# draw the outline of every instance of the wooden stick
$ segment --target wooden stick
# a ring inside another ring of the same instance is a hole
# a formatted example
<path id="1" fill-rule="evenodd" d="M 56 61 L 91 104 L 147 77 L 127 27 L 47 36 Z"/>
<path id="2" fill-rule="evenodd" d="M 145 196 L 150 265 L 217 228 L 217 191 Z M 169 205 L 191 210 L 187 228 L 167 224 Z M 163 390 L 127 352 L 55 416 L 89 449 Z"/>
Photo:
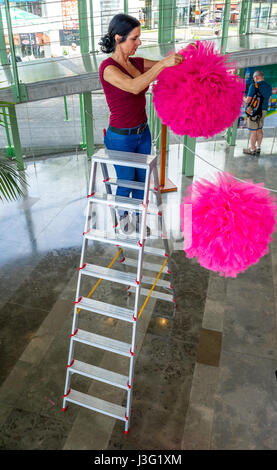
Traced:
<path id="1" fill-rule="evenodd" d="M 161 144 L 160 163 L 160 185 L 162 188 L 165 184 L 165 175 L 166 157 L 166 151 L 167 131 L 167 126 L 163 124 L 161 124 Z"/>

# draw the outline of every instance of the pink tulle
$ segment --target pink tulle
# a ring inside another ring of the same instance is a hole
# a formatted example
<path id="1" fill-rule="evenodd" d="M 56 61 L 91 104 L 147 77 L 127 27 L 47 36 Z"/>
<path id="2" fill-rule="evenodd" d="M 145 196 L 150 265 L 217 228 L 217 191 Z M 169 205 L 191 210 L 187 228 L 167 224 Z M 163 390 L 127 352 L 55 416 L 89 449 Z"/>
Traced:
<path id="1" fill-rule="evenodd" d="M 269 252 L 269 247 L 275 227 L 277 208 L 275 196 L 270 195 L 270 191 L 264 188 L 263 183 L 255 184 L 251 181 L 245 182 L 237 181 L 231 173 L 218 173 L 215 182 L 208 181 L 204 179 L 194 182 L 188 189 L 181 206 L 182 229 L 185 239 L 184 250 L 188 258 L 196 257 L 201 266 L 210 270 L 217 272 L 222 276 L 235 277 L 241 272 L 245 271 L 248 267 L 258 262 L 260 258 Z M 186 216 L 192 212 L 191 220 Z"/>
<path id="2" fill-rule="evenodd" d="M 175 134 L 196 137 L 202 136 L 208 138 L 230 127 L 240 114 L 240 110 L 243 100 L 243 93 L 245 89 L 245 81 L 234 74 L 236 68 L 234 64 L 226 64 L 228 57 L 219 54 L 214 51 L 214 44 L 207 41 L 202 42 L 197 41 L 198 50 L 192 45 L 178 52 L 184 56 L 185 60 L 179 65 L 164 69 L 159 75 L 156 83 L 153 87 L 153 102 L 157 113 L 163 124 L 167 125 Z"/>

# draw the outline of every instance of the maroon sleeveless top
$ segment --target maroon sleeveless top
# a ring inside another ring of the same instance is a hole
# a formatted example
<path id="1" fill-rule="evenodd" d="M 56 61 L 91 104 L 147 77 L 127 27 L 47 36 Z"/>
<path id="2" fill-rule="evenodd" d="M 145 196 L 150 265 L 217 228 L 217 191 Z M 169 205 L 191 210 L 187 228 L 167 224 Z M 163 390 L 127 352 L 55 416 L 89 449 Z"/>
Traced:
<path id="1" fill-rule="evenodd" d="M 106 98 L 107 103 L 111 113 L 109 122 L 111 126 L 118 128 L 130 128 L 138 126 L 148 119 L 145 111 L 146 101 L 145 94 L 149 87 L 146 88 L 137 95 L 120 89 L 112 85 L 103 79 L 103 74 L 105 67 L 111 65 L 115 66 L 128 75 L 133 78 L 124 68 L 113 59 L 110 57 L 102 62 L 99 68 L 99 73 L 100 79 Z M 144 59 L 137 57 L 135 58 L 130 58 L 131 63 L 142 73 L 144 73 Z"/>

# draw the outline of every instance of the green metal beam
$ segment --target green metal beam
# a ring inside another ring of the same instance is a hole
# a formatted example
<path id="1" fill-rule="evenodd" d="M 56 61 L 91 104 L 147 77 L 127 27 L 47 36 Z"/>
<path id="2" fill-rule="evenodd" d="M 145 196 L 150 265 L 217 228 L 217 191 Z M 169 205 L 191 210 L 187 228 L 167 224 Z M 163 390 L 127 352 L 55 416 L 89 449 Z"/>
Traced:
<path id="1" fill-rule="evenodd" d="M 159 0 L 159 17 L 158 40 L 159 44 L 171 42 L 174 42 L 175 38 L 175 30 L 176 8 L 176 0 Z"/>
<path id="2" fill-rule="evenodd" d="M 270 22 L 272 14 L 273 2 L 273 0 L 271 0 L 269 11 L 268 15 L 267 24 L 267 29 L 271 28 L 270 27 Z"/>
<path id="3" fill-rule="evenodd" d="M 250 31 L 251 18 L 252 6 L 252 0 L 242 0 L 241 3 L 240 20 L 239 29 L 239 33 L 240 35 L 244 34 L 248 34 Z"/>
<path id="4" fill-rule="evenodd" d="M 81 144 L 81 148 L 86 148 L 88 158 L 90 158 L 94 151 L 93 119 L 92 116 L 92 99 L 91 92 L 86 92 L 80 95 L 80 111 L 81 117 L 82 137 L 83 141 Z M 84 53 L 83 60 L 86 70 L 91 69 L 91 66 L 89 58 L 86 54 L 89 52 L 89 36 L 87 8 L 87 4 L 86 0 L 78 0 L 78 16 L 79 20 L 80 42 L 80 50 L 83 55 Z M 91 18 L 93 18 L 92 1 L 90 4 L 90 10 Z M 94 40 L 94 33 L 91 29 L 91 34 L 93 34 L 93 42 Z M 90 22 L 93 24 L 93 21 Z"/>
<path id="5" fill-rule="evenodd" d="M 7 116 L 7 112 L 6 107 L 2 107 L 3 118 L 5 129 L 7 141 L 8 145 L 5 148 L 7 157 L 10 158 L 14 157 L 15 153 L 14 152 L 14 148 L 12 145 L 10 135 L 9 126 Z"/>
<path id="6" fill-rule="evenodd" d="M 1 65 L 5 65 L 9 64 L 7 51 L 5 41 L 4 28 L 3 26 L 2 11 L 0 7 L 0 61 Z"/>
<path id="7" fill-rule="evenodd" d="M 12 84 L 10 87 L 13 99 L 13 102 L 18 103 L 23 102 L 27 102 L 28 100 L 28 98 L 26 86 L 24 83 L 19 83 L 17 87 L 16 84 Z"/>
<path id="8" fill-rule="evenodd" d="M 252 8 L 252 1 L 250 1 L 248 2 L 247 15 L 247 19 L 246 30 L 246 34 L 250 33 L 251 20 Z"/>
<path id="9" fill-rule="evenodd" d="M 91 52 L 94 52 L 95 50 L 94 32 L 94 24 L 93 7 L 93 0 L 89 0 L 89 7 L 90 25 L 90 29 L 91 47 Z"/>
<path id="10" fill-rule="evenodd" d="M 86 143 L 87 157 L 89 158 L 93 155 L 94 151 L 94 139 L 93 124 L 92 103 L 92 96 L 91 92 L 85 92 L 83 93 L 84 101 L 84 117 L 85 125 Z"/>
<path id="11" fill-rule="evenodd" d="M 186 135 L 185 135 L 183 139 L 183 162 L 182 173 L 186 176 L 193 176 L 194 174 L 194 162 L 195 156 L 196 138 L 192 138 Z M 176 10 L 176 1 L 175 3 L 175 12 Z M 199 4 L 198 7 L 199 9 Z"/>
<path id="12" fill-rule="evenodd" d="M 146 14 L 145 21 L 145 28 L 147 29 L 151 29 L 152 19 L 152 0 L 145 0 L 145 16 Z"/>
<path id="13" fill-rule="evenodd" d="M 239 35 L 241 35 L 245 33 L 245 21 L 247 13 L 247 0 L 241 0 L 240 10 Z"/>
<path id="14" fill-rule="evenodd" d="M 221 48 L 221 52 L 225 54 L 227 45 L 228 37 L 229 26 L 230 16 L 230 12 L 231 0 L 225 0 L 224 12 L 222 24 L 222 29 Z"/>
<path id="15" fill-rule="evenodd" d="M 182 173 L 186 176 L 193 176 L 194 174 L 195 149 L 196 147 L 196 139 L 188 136 L 184 136 L 184 140 L 183 159 L 183 164 Z"/>
<path id="16" fill-rule="evenodd" d="M 156 145 L 159 150 L 160 150 L 161 146 L 161 121 L 156 114 L 155 125 L 155 133 Z"/>
<path id="17" fill-rule="evenodd" d="M 85 124 L 84 109 L 83 98 L 83 94 L 79 94 L 80 112 L 81 127 L 82 135 L 82 141 L 80 145 L 81 148 L 84 149 L 86 148 L 85 129 Z"/>
<path id="18" fill-rule="evenodd" d="M 259 7 L 257 21 L 256 26 L 258 29 L 260 25 L 261 11 L 262 4 L 260 1 Z"/>
<path id="19" fill-rule="evenodd" d="M 236 142 L 236 138 L 238 125 L 238 118 L 231 127 L 227 130 L 227 134 L 226 138 L 227 142 L 230 146 L 235 146 Z"/>
<path id="20" fill-rule="evenodd" d="M 78 15 L 79 21 L 80 43 L 80 49 L 81 53 L 88 53 L 89 51 L 89 34 L 88 30 L 87 9 L 87 5 L 86 0 L 78 0 Z"/>
<path id="21" fill-rule="evenodd" d="M 13 73 L 14 85 L 16 91 L 15 95 L 16 97 L 16 101 L 20 101 L 20 90 L 18 73 L 16 61 L 16 57 L 13 38 L 12 25 L 11 21 L 10 12 L 9 0 L 4 0 L 5 5 L 6 17 L 7 24 L 8 30 L 9 43 L 11 56 L 11 61 Z"/>
<path id="22" fill-rule="evenodd" d="M 155 109 L 154 111 L 153 98 L 152 93 L 150 93 L 149 98 L 149 127 L 152 138 L 154 138 L 154 119 L 155 119 L 154 115 Z"/>
<path id="23" fill-rule="evenodd" d="M 22 151 L 19 133 L 17 121 L 15 105 L 9 105 L 8 110 L 9 108 L 9 112 L 10 124 L 12 133 L 14 149 L 17 165 L 18 169 L 20 170 L 24 169 L 24 165 L 23 160 Z"/>
<path id="24" fill-rule="evenodd" d="M 19 82 L 18 70 L 17 67 L 15 50 L 13 38 L 12 24 L 11 20 L 9 0 L 4 0 L 6 16 L 8 31 L 9 42 L 11 57 L 11 62 L 13 74 L 13 79 L 14 83 L 11 85 L 11 89 L 13 96 L 15 102 L 26 101 L 27 97 L 27 94 L 25 85 Z M 20 171 L 24 169 L 23 157 L 17 120 L 15 104 L 11 103 L 8 107 L 11 131 L 12 133 L 13 143 L 15 158 L 16 156 L 17 167 Z M 0 36 L 2 36 L 0 40 L 0 46 L 2 50 L 1 55 L 1 60 L 6 61 L 7 52 L 6 50 L 6 46 L 3 44 L 3 29 L 2 29 Z M 3 27 L 2 16 L 1 17 L 1 29 Z M 9 147 L 12 149 L 12 146 Z"/>
<path id="25" fill-rule="evenodd" d="M 238 127 L 238 119 L 236 119 L 236 120 L 232 126 L 228 129 L 226 139 L 228 144 L 232 146 L 235 146 L 236 142 L 237 131 Z M 242 78 L 244 78 L 245 74 L 245 69 L 238 69 L 237 74 L 238 75 Z"/>
<path id="26" fill-rule="evenodd" d="M 64 95 L 64 101 L 65 117 L 65 121 L 68 121 L 69 120 L 68 115 L 67 99 L 66 95 L 65 97 Z"/>
<path id="27" fill-rule="evenodd" d="M 124 13 L 127 14 L 128 14 L 128 0 L 124 0 Z"/>
<path id="28" fill-rule="evenodd" d="M 176 8 L 176 0 L 159 0 L 159 15 L 158 38 L 158 42 L 159 44 L 171 42 L 174 42 L 175 38 L 175 30 Z M 160 119 L 156 116 L 155 123 L 155 135 L 157 136 L 157 140 L 156 144 L 159 150 L 160 149 L 161 143 L 161 123 Z M 167 131 L 167 149 L 169 145 L 169 134 Z"/>

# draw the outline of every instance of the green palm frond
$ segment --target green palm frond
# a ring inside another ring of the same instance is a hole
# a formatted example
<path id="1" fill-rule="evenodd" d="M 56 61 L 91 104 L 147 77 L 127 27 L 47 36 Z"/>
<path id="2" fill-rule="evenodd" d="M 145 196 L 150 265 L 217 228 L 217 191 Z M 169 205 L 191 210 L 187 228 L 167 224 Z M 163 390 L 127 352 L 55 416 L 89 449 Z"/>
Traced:
<path id="1" fill-rule="evenodd" d="M 24 195 L 24 192 L 28 184 L 26 180 L 26 177 L 23 171 L 17 169 L 12 162 L 5 158 L 6 159 L 0 159 L 0 200 L 4 200 L 8 201 L 15 200 Z M 0 112 L 0 126 L 10 125 L 6 122 L 5 124 L 5 117 L 4 108 L 8 107 L 15 105 L 15 103 L 0 100 L 0 107 L 2 107 L 3 112 Z M 1 117 L 4 116 L 4 119 Z M 9 114 L 10 116 L 10 109 Z"/>
<path id="2" fill-rule="evenodd" d="M 24 191 L 28 185 L 25 174 L 14 166 L 14 164 L 7 159 L 0 159 L 0 200 L 6 200 L 8 201 L 15 200 L 24 195 Z"/>

